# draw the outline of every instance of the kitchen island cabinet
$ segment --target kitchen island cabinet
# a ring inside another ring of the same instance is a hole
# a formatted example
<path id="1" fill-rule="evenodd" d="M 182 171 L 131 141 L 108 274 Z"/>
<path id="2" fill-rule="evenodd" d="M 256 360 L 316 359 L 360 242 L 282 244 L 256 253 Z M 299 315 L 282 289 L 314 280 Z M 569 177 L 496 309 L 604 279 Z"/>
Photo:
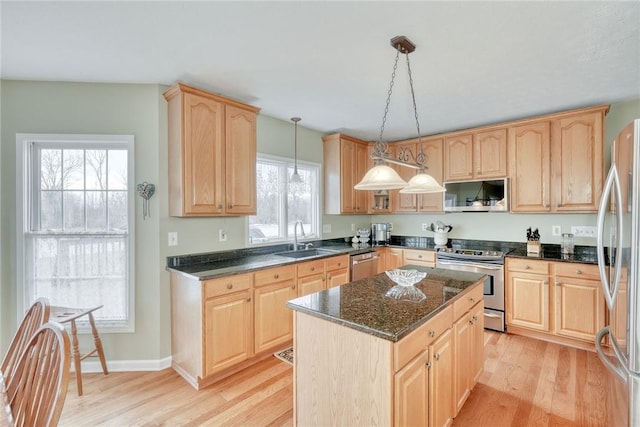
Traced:
<path id="1" fill-rule="evenodd" d="M 460 318 L 467 316 L 472 307 L 483 307 L 482 275 L 478 274 L 411 266 L 405 267 L 428 271 L 428 276 L 415 286 L 427 296 L 421 303 L 399 301 L 384 295 L 394 284 L 385 273 L 290 301 L 287 305 L 294 310 L 295 323 L 294 350 L 294 403 L 295 425 L 385 425 L 448 425 L 455 415 L 456 358 L 461 357 L 468 361 L 469 354 L 457 353 L 452 331 L 456 319 L 454 313 L 461 313 Z M 482 340 L 468 340 L 473 346 L 467 348 L 472 354 L 483 353 Z"/>
<path id="2" fill-rule="evenodd" d="M 169 189 L 169 215 L 174 216 L 213 216 L 252 215 L 256 213 L 256 118 L 259 108 L 179 83 L 165 92 L 164 96 L 168 103 Z"/>

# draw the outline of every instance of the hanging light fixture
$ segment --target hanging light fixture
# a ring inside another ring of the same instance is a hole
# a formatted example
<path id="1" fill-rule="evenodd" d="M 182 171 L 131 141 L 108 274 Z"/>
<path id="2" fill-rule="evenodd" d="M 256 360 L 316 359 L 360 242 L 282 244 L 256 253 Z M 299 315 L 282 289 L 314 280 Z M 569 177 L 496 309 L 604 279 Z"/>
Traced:
<path id="1" fill-rule="evenodd" d="M 416 46 L 405 36 L 397 36 L 391 39 L 391 44 L 397 51 L 387 98 L 379 137 L 375 144 L 371 157 L 374 161 L 374 167 L 370 169 L 359 183 L 353 187 L 357 190 L 387 190 L 401 188 L 400 192 L 413 194 L 442 192 L 446 190 L 431 176 L 426 173 L 426 156 L 423 151 L 423 146 L 421 137 L 409 58 L 409 53 L 413 52 Z M 408 69 L 409 81 L 420 148 L 420 152 L 414 156 L 410 149 L 405 149 L 402 156 L 393 159 L 388 153 L 388 144 L 383 140 L 383 135 L 396 73 L 400 53 L 405 54 Z M 391 163 L 420 170 L 408 183 L 401 178 L 396 171 L 384 163 Z M 413 161 L 403 160 L 412 159 Z"/>
<path id="2" fill-rule="evenodd" d="M 290 183 L 302 183 L 302 180 L 298 172 L 297 163 L 297 125 L 301 118 L 299 117 L 292 117 L 290 120 L 294 122 L 294 171 L 289 180 Z"/>

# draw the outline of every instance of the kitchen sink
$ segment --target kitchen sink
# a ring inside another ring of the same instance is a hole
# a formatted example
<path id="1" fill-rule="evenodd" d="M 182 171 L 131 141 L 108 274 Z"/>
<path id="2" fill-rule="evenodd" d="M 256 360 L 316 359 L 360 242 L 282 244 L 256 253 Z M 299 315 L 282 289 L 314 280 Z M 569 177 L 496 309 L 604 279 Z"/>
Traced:
<path id="1" fill-rule="evenodd" d="M 318 256 L 322 256 L 336 254 L 337 252 L 332 250 L 320 249 L 314 248 L 316 249 L 310 249 L 294 251 L 289 251 L 276 253 L 273 255 L 276 255 L 293 258 L 305 258 Z"/>

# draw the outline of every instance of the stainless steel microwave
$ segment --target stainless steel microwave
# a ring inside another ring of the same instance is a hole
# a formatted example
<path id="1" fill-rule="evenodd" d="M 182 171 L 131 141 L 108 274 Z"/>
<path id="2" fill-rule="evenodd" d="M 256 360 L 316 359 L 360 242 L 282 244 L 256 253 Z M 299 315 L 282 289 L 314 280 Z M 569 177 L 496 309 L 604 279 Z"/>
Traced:
<path id="1" fill-rule="evenodd" d="M 446 190 L 443 194 L 443 204 L 445 212 L 508 212 L 508 199 L 509 191 L 507 178 L 502 178 L 493 180 L 484 180 L 443 182 Z"/>

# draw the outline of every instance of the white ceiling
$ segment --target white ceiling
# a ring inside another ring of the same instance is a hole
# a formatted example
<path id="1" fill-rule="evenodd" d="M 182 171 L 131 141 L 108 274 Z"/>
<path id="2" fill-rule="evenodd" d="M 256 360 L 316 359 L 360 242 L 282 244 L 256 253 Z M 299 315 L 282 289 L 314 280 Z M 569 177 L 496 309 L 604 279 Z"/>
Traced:
<path id="1" fill-rule="evenodd" d="M 410 57 L 422 134 L 429 134 L 584 106 L 640 98 L 640 2 L 391 2 L 312 2 L 188 2 L 15 2 L 1 1 L 1 78 L 8 79 L 95 82 L 153 83 L 171 84 L 178 80 L 261 107 L 264 114 L 286 120 L 293 116 L 302 116 L 301 125 L 325 132 L 339 131 L 368 140 L 378 136 L 395 54 L 388 41 L 396 35 L 407 35 L 418 47 Z M 402 139 L 417 136 L 408 87 L 406 63 L 401 56 L 384 139 Z"/>

